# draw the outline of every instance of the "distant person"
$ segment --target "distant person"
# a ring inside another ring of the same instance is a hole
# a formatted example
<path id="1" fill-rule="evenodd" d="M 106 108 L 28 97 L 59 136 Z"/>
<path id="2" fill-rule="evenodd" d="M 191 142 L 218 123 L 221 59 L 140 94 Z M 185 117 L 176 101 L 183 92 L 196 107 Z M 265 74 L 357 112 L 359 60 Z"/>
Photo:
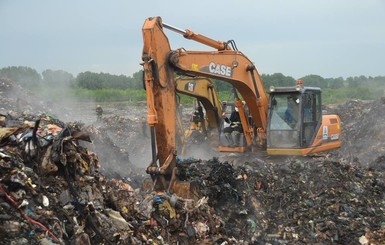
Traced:
<path id="1" fill-rule="evenodd" d="M 96 109 L 97 121 L 101 121 L 102 119 L 103 110 L 101 106 L 99 105 L 97 105 Z"/>

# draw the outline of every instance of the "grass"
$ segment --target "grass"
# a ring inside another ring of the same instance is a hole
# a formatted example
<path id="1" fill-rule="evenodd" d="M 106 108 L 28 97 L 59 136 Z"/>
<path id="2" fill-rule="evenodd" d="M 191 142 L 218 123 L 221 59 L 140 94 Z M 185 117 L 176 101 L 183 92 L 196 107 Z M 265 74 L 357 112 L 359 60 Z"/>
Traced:
<path id="1" fill-rule="evenodd" d="M 142 89 L 138 90 L 126 89 L 127 90 L 111 89 L 91 90 L 75 88 L 66 89 L 60 88 L 48 88 L 43 91 L 40 90 L 30 91 L 46 99 L 59 102 L 62 100 L 75 99 L 73 100 L 88 102 L 86 101 L 105 102 L 118 102 L 127 101 L 135 103 L 146 101 L 146 91 Z M 370 86 L 364 87 L 360 87 L 350 88 L 352 87 L 337 89 L 326 89 L 322 90 L 322 96 L 323 104 L 334 104 L 343 103 L 352 99 L 371 100 L 377 99 L 384 95 L 385 88 L 382 86 Z M 195 102 L 195 98 L 184 95 L 178 95 L 178 98 L 182 104 L 190 105 Z M 234 100 L 231 92 L 226 91 L 224 92 L 219 92 L 218 94 L 220 101 Z"/>

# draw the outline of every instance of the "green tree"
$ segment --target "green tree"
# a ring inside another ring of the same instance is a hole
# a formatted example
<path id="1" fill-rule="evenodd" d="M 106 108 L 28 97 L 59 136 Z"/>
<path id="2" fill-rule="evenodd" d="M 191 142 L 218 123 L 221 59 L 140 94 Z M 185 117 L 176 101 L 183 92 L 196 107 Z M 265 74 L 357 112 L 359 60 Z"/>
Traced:
<path id="1" fill-rule="evenodd" d="M 296 84 L 296 80 L 293 78 L 289 76 L 286 76 L 281 73 L 275 73 L 271 75 L 267 74 L 262 74 L 261 77 L 262 80 L 265 88 L 266 90 L 271 86 L 279 87 L 288 86 L 295 86 Z"/>
<path id="2" fill-rule="evenodd" d="M 329 78 L 325 79 L 325 82 L 329 85 L 326 87 L 333 89 L 339 89 L 344 87 L 344 79 L 341 77 L 337 77 L 339 78 Z"/>
<path id="3" fill-rule="evenodd" d="M 327 81 L 322 77 L 318 75 L 315 75 L 311 74 L 313 75 L 308 75 L 304 77 L 300 78 L 303 82 L 304 86 L 307 86 L 320 87 L 321 89 L 329 87 Z"/>
<path id="4" fill-rule="evenodd" d="M 349 77 L 347 78 L 348 86 L 351 87 L 355 88 L 360 86 L 361 83 L 362 85 L 362 80 L 366 79 L 366 77 L 362 76 L 359 77 L 357 76 L 353 77 Z"/>
<path id="5" fill-rule="evenodd" d="M 53 70 L 48 69 L 42 72 L 43 82 L 45 86 L 67 88 L 73 86 L 75 78 L 72 74 L 62 70 L 57 70 L 55 71 Z"/>
<path id="6" fill-rule="evenodd" d="M 114 75 L 107 73 L 94 73 L 89 71 L 87 72 L 83 72 L 79 74 L 76 78 L 76 87 L 94 90 L 101 89 L 143 89 L 143 83 L 142 79 L 143 75 L 141 71 L 134 73 L 133 77 L 122 75 Z"/>
<path id="7" fill-rule="evenodd" d="M 79 73 L 76 79 L 76 86 L 80 88 L 88 89 L 92 90 L 101 89 L 103 88 L 102 80 L 98 74 L 87 71 L 88 72 L 85 72 Z"/>
<path id="8" fill-rule="evenodd" d="M 40 84 L 42 80 L 41 76 L 36 70 L 29 67 L 21 66 L 11 66 L 9 67 L 5 67 L 1 69 L 0 70 L 0 76 L 2 76 L 10 79 L 18 83 L 23 87 L 28 88 L 32 88 L 38 86 L 40 86 Z"/>
<path id="9" fill-rule="evenodd" d="M 229 92 L 232 91 L 233 87 L 234 86 L 230 83 L 225 81 L 218 80 L 214 80 L 214 84 L 217 90 L 217 91 L 222 92 L 227 92 L 225 91 Z"/>
<path id="10" fill-rule="evenodd" d="M 130 85 L 131 83 L 130 87 L 134 89 L 139 89 L 143 88 L 144 84 L 143 83 L 143 70 L 139 70 L 141 71 L 135 72 L 132 76 L 132 78 L 130 78 Z"/>

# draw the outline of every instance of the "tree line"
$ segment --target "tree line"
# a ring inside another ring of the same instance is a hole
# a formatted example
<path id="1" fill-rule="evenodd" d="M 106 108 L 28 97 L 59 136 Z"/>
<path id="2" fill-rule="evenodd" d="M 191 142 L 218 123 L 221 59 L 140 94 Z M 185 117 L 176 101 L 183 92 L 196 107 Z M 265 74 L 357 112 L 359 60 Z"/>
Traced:
<path id="1" fill-rule="evenodd" d="M 36 70 L 29 67 L 19 66 L 11 66 L 0 69 L 0 76 L 8 78 L 17 82 L 23 87 L 30 89 L 41 86 L 58 88 L 56 87 L 65 88 L 78 88 L 91 90 L 112 89 L 139 89 L 143 88 L 142 75 L 141 71 L 136 72 L 132 76 L 118 75 L 114 75 L 107 73 L 103 73 L 85 72 L 79 73 L 76 77 L 71 73 L 61 70 L 53 70 L 49 69 L 45 70 L 40 74 Z"/>
<path id="2" fill-rule="evenodd" d="M 62 70 L 53 70 L 47 69 L 40 74 L 33 68 L 22 66 L 11 66 L 0 69 L 0 76 L 9 78 L 17 82 L 22 86 L 33 91 L 43 86 L 47 89 L 59 89 L 68 88 L 76 90 L 77 93 L 92 95 L 98 100 L 105 100 L 108 96 L 110 101 L 114 99 L 113 94 L 122 94 L 121 90 L 139 90 L 134 93 L 136 98 L 143 98 L 145 95 L 143 89 L 143 71 L 135 72 L 132 76 L 120 75 L 115 75 L 107 73 L 97 73 L 88 71 L 79 73 L 76 77 L 70 73 Z M 349 77 L 345 79 L 341 77 L 335 78 L 324 78 L 318 75 L 308 75 L 300 78 L 305 86 L 320 87 L 327 102 L 331 103 L 349 99 L 373 99 L 384 96 L 385 86 L 385 76 L 368 77 L 363 75 L 359 76 Z M 297 80 L 290 76 L 286 76 L 281 73 L 276 73 L 272 74 L 262 74 L 261 76 L 266 92 L 272 86 L 294 86 Z M 214 80 L 215 84 L 219 93 L 228 93 L 232 88 L 231 84 L 221 81 Z M 119 96 L 120 100 L 131 100 L 131 98 L 126 98 L 127 94 L 133 94 L 132 91 L 123 95 Z"/>
<path id="3" fill-rule="evenodd" d="M 374 77 L 370 76 L 367 77 L 362 75 L 360 76 L 349 77 L 345 79 L 341 77 L 335 78 L 324 78 L 318 75 L 308 75 L 297 79 L 303 81 L 304 86 L 318 87 L 322 89 L 338 89 L 350 87 L 352 88 L 363 87 L 371 87 L 376 86 L 385 87 L 385 76 L 378 76 Z M 264 86 L 266 90 L 271 86 L 279 87 L 290 86 L 296 86 L 297 80 L 290 76 L 286 76 L 281 73 L 275 73 L 273 74 L 262 74 L 261 76 Z M 215 81 L 215 85 L 219 91 L 227 91 L 232 87 L 228 83 L 221 81 Z"/>

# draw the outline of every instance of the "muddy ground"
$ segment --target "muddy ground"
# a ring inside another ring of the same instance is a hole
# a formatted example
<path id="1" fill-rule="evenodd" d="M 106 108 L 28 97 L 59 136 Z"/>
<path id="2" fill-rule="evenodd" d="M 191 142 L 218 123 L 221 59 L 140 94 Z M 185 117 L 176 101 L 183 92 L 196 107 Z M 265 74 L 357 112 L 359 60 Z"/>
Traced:
<path id="1" fill-rule="evenodd" d="M 10 139 L 3 137 L 0 159 L 1 176 L 0 237 L 14 244 L 42 244 L 47 240 L 55 244 L 54 236 L 50 236 L 38 229 L 28 228 L 27 222 L 17 212 L 41 220 L 65 244 L 199 244 L 205 242 L 209 244 L 385 244 L 385 222 L 385 144 L 383 140 L 385 129 L 385 97 L 375 101 L 352 100 L 344 104 L 324 107 L 327 111 L 339 114 L 343 123 L 342 147 L 338 150 L 312 157 L 267 157 L 263 152 L 239 153 L 219 153 L 207 143 L 190 149 L 180 165 L 186 179 L 195 183 L 204 197 L 193 209 L 188 209 L 166 206 L 168 199 L 161 196 L 148 196 L 140 191 L 142 180 L 148 177 L 144 170 L 151 160 L 150 140 L 142 135 L 142 116 L 146 117 L 146 107 L 143 103 L 135 105 L 128 103 L 100 103 L 104 111 L 102 121 L 97 121 L 95 111 L 96 103 L 80 103 L 73 101 L 62 103 L 48 103 L 24 91 L 11 81 L 0 78 L 0 114 L 4 115 L 4 129 L 17 122 L 32 121 L 41 118 L 62 126 L 67 125 L 91 134 L 91 142 L 83 141 L 81 145 L 71 144 L 72 149 L 77 154 L 67 155 L 80 161 L 69 161 L 77 171 L 69 168 L 69 177 L 60 164 L 51 164 L 56 170 L 44 176 L 28 167 L 31 161 L 28 157 L 9 164 L 12 154 L 24 149 L 24 143 L 20 146 Z M 61 207 L 66 209 L 62 202 L 72 196 L 68 192 L 72 194 L 76 204 L 82 203 L 82 198 L 89 201 L 98 216 L 85 216 L 77 208 L 64 215 Z M 119 222 L 120 231 L 116 225 L 95 228 L 95 222 L 91 222 L 91 231 L 87 230 L 89 217 L 99 220 Z M 19 176 L 28 176 L 35 183 L 47 183 L 40 188 L 30 191 Z M 51 204 L 38 206 L 32 203 L 40 203 L 42 195 L 49 199 Z M 55 225 L 49 225 L 52 220 L 65 220 L 58 231 Z M 185 108 L 184 121 L 187 126 L 192 110 Z M 76 217 L 80 226 L 85 225 L 84 231 L 73 228 L 73 221 Z M 113 186 L 117 194 L 125 191 L 129 193 L 121 199 L 114 196 Z M 49 219 L 39 214 L 44 210 L 54 217 Z M 9 200 L 16 200 L 18 207 L 11 209 L 14 203 Z M 101 171 L 90 171 L 90 165 Z M 23 200 L 29 200 L 30 204 L 22 205 Z M 115 211 L 119 211 L 123 217 L 117 217 Z M 104 230 L 104 236 L 96 233 Z M 72 187 L 68 180 L 73 178 Z M 9 236 L 4 232 L 11 229 Z M 82 238 L 90 242 L 82 243 Z M 93 195 L 89 194 L 91 187 Z"/>

